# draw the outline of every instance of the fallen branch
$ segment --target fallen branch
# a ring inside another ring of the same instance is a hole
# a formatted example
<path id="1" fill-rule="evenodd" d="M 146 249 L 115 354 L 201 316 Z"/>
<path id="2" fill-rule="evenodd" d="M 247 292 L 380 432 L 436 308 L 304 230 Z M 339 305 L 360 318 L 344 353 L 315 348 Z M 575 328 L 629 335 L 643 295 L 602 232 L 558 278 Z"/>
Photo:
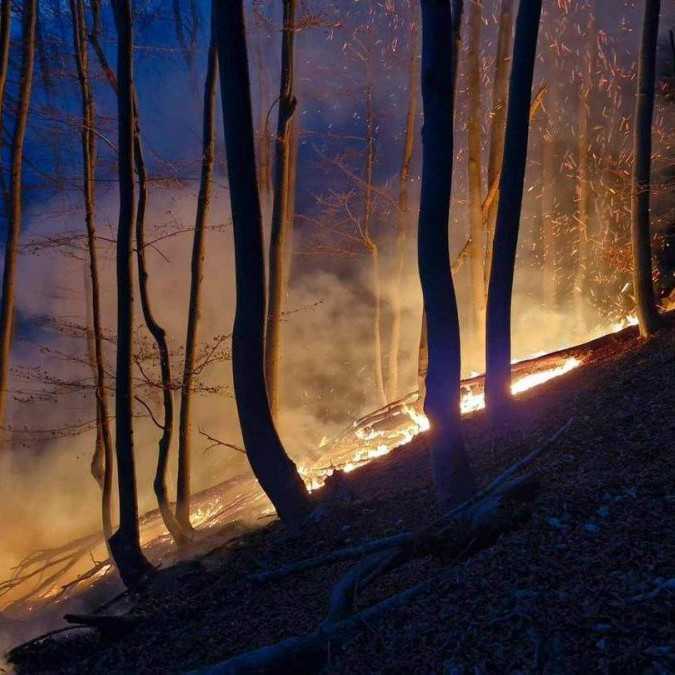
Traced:
<path id="1" fill-rule="evenodd" d="M 249 580 L 256 583 L 263 583 L 278 580 L 294 574 L 303 572 L 340 562 L 358 559 L 377 552 L 401 546 L 412 541 L 415 535 L 411 532 L 404 532 L 397 535 L 370 541 L 363 544 L 335 550 L 323 555 L 289 563 L 273 570 L 257 573 L 249 576 Z M 444 516 L 442 520 L 451 521 L 478 500 L 482 499 L 495 492 L 509 479 L 519 471 L 527 467 L 555 442 L 572 424 L 574 418 L 571 418 L 540 446 L 525 457 L 512 465 L 490 483 L 487 487 L 480 491 L 468 501 L 460 505 Z M 431 531 L 438 526 L 441 521 L 433 523 L 430 527 Z"/>
<path id="2" fill-rule="evenodd" d="M 263 579 L 276 579 L 298 570 L 305 570 L 368 546 L 382 545 L 383 549 L 362 560 L 348 571 L 333 588 L 328 615 L 316 631 L 308 635 L 293 638 L 243 654 L 197 672 L 207 675 L 234 673 L 317 671 L 325 666 L 332 647 L 348 634 L 362 630 L 371 621 L 379 618 L 394 608 L 401 607 L 455 573 L 454 566 L 458 561 L 467 559 L 479 551 L 490 547 L 505 533 L 519 526 L 530 515 L 525 505 L 532 502 L 538 483 L 532 475 L 510 480 L 521 469 L 529 465 L 557 440 L 572 423 L 571 419 L 541 446 L 508 468 L 479 493 L 416 535 L 406 532 L 398 536 L 398 543 L 384 547 L 384 541 L 393 541 L 393 537 L 286 566 L 267 574 Z M 359 591 L 379 577 L 417 558 L 434 556 L 448 565 L 442 572 L 428 580 L 392 596 L 358 613 L 353 610 Z"/>

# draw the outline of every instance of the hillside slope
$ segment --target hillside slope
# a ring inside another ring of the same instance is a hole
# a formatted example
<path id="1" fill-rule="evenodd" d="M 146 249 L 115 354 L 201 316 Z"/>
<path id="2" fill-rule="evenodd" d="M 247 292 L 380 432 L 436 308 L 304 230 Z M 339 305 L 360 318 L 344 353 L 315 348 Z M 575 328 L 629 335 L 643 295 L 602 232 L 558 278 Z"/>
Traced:
<path id="1" fill-rule="evenodd" d="M 453 673 L 567 672 L 675 673 L 675 326 L 671 317 L 668 327 L 649 343 L 640 341 L 634 328 L 596 342 L 586 365 L 518 398 L 510 425 L 491 430 L 481 412 L 464 420 L 472 464 L 482 485 L 552 436 L 569 419 L 570 425 L 533 467 L 541 471 L 541 487 L 529 520 L 482 552 L 452 567 L 452 573 L 402 607 L 385 613 L 330 653 L 325 673 L 442 672 Z M 253 572 L 426 525 L 437 518 L 425 441 L 420 436 L 409 445 L 344 477 L 316 520 L 294 534 L 275 524 L 245 535 L 199 559 L 159 573 L 154 583 L 131 601 L 129 633 L 103 638 L 95 631 L 75 630 L 16 649 L 11 656 L 19 673 L 60 672 L 181 672 L 206 666 L 249 650 L 314 631 L 325 616 L 330 589 L 353 563 L 340 562 L 260 585 L 246 579 Z M 359 609 L 432 577 L 443 563 L 430 559 L 420 559 L 381 578 L 358 598 Z M 306 659 L 307 672 L 314 672 L 315 664 Z"/>

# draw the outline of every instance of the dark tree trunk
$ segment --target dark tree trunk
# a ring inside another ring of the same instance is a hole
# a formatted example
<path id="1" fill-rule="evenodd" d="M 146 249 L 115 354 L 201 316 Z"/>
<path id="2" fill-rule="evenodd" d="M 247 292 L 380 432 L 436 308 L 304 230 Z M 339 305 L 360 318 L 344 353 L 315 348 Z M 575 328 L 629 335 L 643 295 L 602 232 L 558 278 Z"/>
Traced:
<path id="1" fill-rule="evenodd" d="M 212 24 L 207 74 L 204 89 L 202 155 L 201 175 L 192 251 L 190 293 L 185 348 L 185 358 L 181 391 L 176 512 L 177 521 L 185 529 L 190 528 L 190 468 L 191 446 L 191 408 L 193 377 L 201 303 L 201 288 L 203 277 L 203 265 L 205 253 L 205 229 L 211 200 L 213 167 L 215 158 L 215 110 L 217 76 L 218 72 L 214 28 Z"/>
<path id="2" fill-rule="evenodd" d="M 412 20 L 410 32 L 410 56 L 408 74 L 408 105 L 402 162 L 399 177 L 399 190 L 396 244 L 396 263 L 392 299 L 392 322 L 389 354 L 388 385 L 387 393 L 389 402 L 398 399 L 399 377 L 399 363 L 401 324 L 401 288 L 409 226 L 409 198 L 410 166 L 413 155 L 418 102 L 419 61 L 418 48 L 418 33 L 417 24 Z"/>
<path id="3" fill-rule="evenodd" d="M 635 114 L 633 143 L 634 165 L 631 188 L 631 224 L 633 259 L 633 281 L 641 336 L 648 337 L 658 329 L 658 312 L 655 301 L 652 276 L 650 219 L 650 212 L 652 128 L 655 92 L 656 56 L 660 8 L 660 0 L 645 0 L 645 7 L 639 63 L 638 86 Z"/>
<path id="4" fill-rule="evenodd" d="M 171 507 L 166 482 L 166 478 L 173 428 L 174 415 L 169 350 L 165 330 L 155 319 L 150 300 L 148 285 L 149 278 L 145 258 L 145 243 L 144 239 L 146 206 L 148 197 L 147 178 L 141 136 L 137 97 L 135 88 L 132 92 L 133 133 L 133 159 L 139 186 L 139 198 L 136 213 L 135 227 L 137 260 L 141 305 L 145 323 L 156 344 L 160 359 L 160 373 L 164 416 L 161 435 L 158 445 L 158 461 L 153 485 L 161 515 L 167 529 L 178 544 L 185 544 L 189 537 L 188 528 L 181 527 Z M 100 4 L 98 0 L 92 0 L 93 28 L 90 38 L 93 47 L 108 82 L 114 92 L 118 93 L 118 79 L 110 67 L 99 41 L 98 30 L 100 11 Z"/>
<path id="5" fill-rule="evenodd" d="M 83 193 L 85 209 L 85 218 L 89 256 L 89 288 L 91 296 L 91 320 L 92 324 L 91 347 L 92 364 L 94 369 L 97 413 L 97 450 L 101 455 L 96 476 L 102 491 L 102 515 L 103 531 L 107 541 L 112 535 L 112 516 L 111 512 L 113 453 L 105 378 L 105 368 L 102 341 L 100 290 L 96 245 L 95 197 L 95 169 L 96 163 L 94 103 L 90 83 L 85 12 L 83 0 L 71 0 L 70 4 L 73 23 L 74 47 L 82 101 L 82 124 L 81 137 L 84 173 Z"/>
<path id="6" fill-rule="evenodd" d="M 218 48 L 221 91 L 235 251 L 236 291 L 236 308 L 232 341 L 233 374 L 235 394 L 244 443 L 249 461 L 258 480 L 275 507 L 282 520 L 292 523 L 300 522 L 309 512 L 311 507 L 306 488 L 294 464 L 286 454 L 276 431 L 267 399 L 264 366 L 265 276 L 261 214 L 255 163 L 254 139 L 243 5 L 243 0 L 216 1 L 216 37 Z"/>
<path id="7" fill-rule="evenodd" d="M 447 34 L 452 24 L 452 13 L 449 0 L 422 0 L 422 92 L 424 113 L 422 186 L 418 230 L 418 262 L 425 307 L 428 339 L 428 364 L 424 410 L 431 424 L 430 433 L 434 479 L 439 500 L 446 507 L 463 501 L 475 491 L 475 482 L 466 456 L 461 429 L 460 406 L 460 344 L 459 321 L 450 264 L 448 231 L 453 153 L 453 84 L 453 49 L 447 45 Z"/>
<path id="8" fill-rule="evenodd" d="M 506 124 L 508 77 L 509 79 L 513 25 L 513 8 L 514 0 L 502 0 L 499 18 L 499 27 L 492 99 L 492 121 L 488 165 L 488 192 L 499 182 L 504 150 Z M 487 293 L 492 262 L 493 242 L 497 212 L 498 199 L 494 198 L 491 202 L 486 215 L 486 250 L 484 270 L 485 278 L 485 289 Z"/>
<path id="9" fill-rule="evenodd" d="M 513 281 L 527 154 L 532 83 L 542 0 L 521 0 L 518 12 L 508 102 L 507 124 L 500 182 L 498 211 L 494 238 L 487 307 L 486 354 L 486 369 L 485 392 L 488 411 L 497 415 L 506 407 L 511 397 L 510 385 L 511 375 L 511 308 Z"/>
<path id="10" fill-rule="evenodd" d="M 0 129 L 3 129 L 3 118 L 5 94 L 9 64 L 10 33 L 11 23 L 11 0 L 1 0 L 0 9 Z M 0 195 L 3 199 L 4 211 L 9 203 L 9 197 L 7 193 L 4 175 L 4 168 L 0 161 Z M 0 134 L 0 154 L 2 151 L 2 134 Z M 0 418 L 0 425 L 3 423 Z"/>
<path id="11" fill-rule="evenodd" d="M 297 102 L 294 90 L 294 53 L 296 0 L 283 0 L 283 31 L 281 61 L 280 91 L 278 103 L 278 118 L 275 142 L 274 188 L 269 259 L 269 284 L 265 344 L 265 370 L 268 398 L 273 419 L 278 420 L 281 380 L 282 342 L 282 318 L 288 286 L 290 251 L 294 214 L 290 209 L 293 199 L 295 170 L 291 163 L 296 154 L 291 146 L 296 140 L 293 130 Z"/>
<path id="12" fill-rule="evenodd" d="M 22 174 L 25 137 L 31 98 L 35 55 L 35 39 L 37 8 L 37 0 L 25 0 L 23 7 L 22 52 L 21 70 L 15 127 L 12 139 L 7 231 L 4 267 L 2 283 L 2 304 L 0 308 L 0 428 L 5 424 L 6 406 L 9 381 L 9 366 L 13 336 L 15 309 L 15 291 L 17 254 L 21 229 L 22 213 Z M 4 78 L 7 69 L 3 68 Z M 4 40 L 9 40 L 8 34 Z"/>
<path id="13" fill-rule="evenodd" d="M 454 116 L 454 100 L 456 93 L 456 87 L 459 57 L 459 52 L 461 44 L 461 28 L 464 5 L 464 0 L 451 0 L 452 23 L 451 28 L 451 71 L 451 88 L 453 100 L 453 118 Z M 426 394 L 426 382 L 429 359 L 429 353 L 426 309 L 423 305 L 420 334 L 420 338 L 418 346 L 418 366 L 417 370 L 418 390 L 418 405 L 423 406 Z"/>
<path id="14" fill-rule="evenodd" d="M 113 0 L 118 36 L 117 72 L 118 92 L 118 108 L 119 196 L 120 202 L 117 241 L 117 354 L 116 377 L 116 447 L 120 514 L 119 529 L 111 538 L 109 544 L 122 579 L 127 586 L 136 586 L 151 569 L 141 550 L 138 517 L 133 430 L 132 336 L 133 326 L 132 243 L 135 221 L 134 146 L 134 132 L 133 45 L 131 0 Z"/>
<path id="15" fill-rule="evenodd" d="M 145 255 L 145 219 L 148 197 L 147 176 L 142 145 L 136 93 L 134 90 L 132 103 L 134 116 L 134 160 L 139 188 L 139 197 L 136 215 L 136 254 L 141 307 L 145 323 L 155 343 L 159 355 L 163 410 L 162 432 L 158 444 L 158 459 L 153 485 L 161 515 L 164 523 L 177 544 L 181 545 L 186 543 L 190 533 L 178 523 L 169 500 L 166 479 L 174 422 L 173 389 L 171 374 L 170 354 L 165 328 L 157 321 L 152 307 L 149 289 L 149 277 Z"/>

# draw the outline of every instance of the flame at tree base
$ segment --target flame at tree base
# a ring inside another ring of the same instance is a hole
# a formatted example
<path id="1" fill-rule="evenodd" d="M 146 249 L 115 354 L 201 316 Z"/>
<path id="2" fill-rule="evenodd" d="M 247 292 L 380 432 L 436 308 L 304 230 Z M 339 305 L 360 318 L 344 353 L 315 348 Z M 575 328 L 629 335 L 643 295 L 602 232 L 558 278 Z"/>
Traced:
<path id="1" fill-rule="evenodd" d="M 300 466 L 299 471 L 309 490 L 313 491 L 323 486 L 327 478 L 339 469 L 347 473 L 373 460 L 388 454 L 394 449 L 407 443 L 431 427 L 428 419 L 413 402 L 400 404 L 381 416 L 376 422 L 362 426 L 356 426 L 353 431 L 354 435 L 362 445 L 351 453 L 338 464 L 316 468 Z M 561 360 L 560 364 L 544 370 L 514 378 L 511 388 L 514 397 L 522 393 L 568 373 L 582 365 L 582 361 L 575 357 L 568 357 Z M 462 386 L 460 408 L 463 415 L 485 409 L 485 396 L 483 390 L 475 391 L 472 387 Z"/>

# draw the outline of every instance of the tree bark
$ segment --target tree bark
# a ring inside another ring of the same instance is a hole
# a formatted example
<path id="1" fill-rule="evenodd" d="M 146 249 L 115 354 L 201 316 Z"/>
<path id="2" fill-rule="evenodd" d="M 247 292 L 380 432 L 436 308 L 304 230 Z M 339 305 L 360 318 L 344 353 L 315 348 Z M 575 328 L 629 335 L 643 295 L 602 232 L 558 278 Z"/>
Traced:
<path id="1" fill-rule="evenodd" d="M 399 189 L 396 244 L 396 262 L 392 301 L 392 320 L 389 355 L 387 398 L 391 401 L 398 399 L 399 377 L 399 367 L 401 324 L 401 289 L 408 232 L 410 167 L 413 155 L 418 102 L 418 30 L 416 22 L 412 20 L 410 31 L 410 56 L 408 72 L 408 102 L 402 162 L 399 177 Z"/>
<path id="2" fill-rule="evenodd" d="M 543 247 L 542 282 L 543 296 L 548 307 L 555 309 L 558 305 L 557 254 L 558 245 L 555 227 L 557 220 L 556 186 L 558 169 L 557 142 L 557 128 L 554 114 L 558 106 L 557 88 L 554 84 L 550 89 L 546 114 L 541 123 L 542 132 L 540 142 L 542 161 L 542 184 L 541 207 Z M 555 59 L 548 48 L 544 57 L 549 79 L 555 83 L 557 77 Z"/>
<path id="3" fill-rule="evenodd" d="M 373 90 L 374 84 L 372 74 L 369 53 L 367 69 L 366 108 L 366 155 L 364 209 L 362 227 L 362 234 L 370 257 L 373 299 L 373 336 L 374 370 L 377 393 L 382 405 L 386 405 L 387 399 L 384 381 L 383 358 L 381 331 L 382 314 L 381 307 L 381 288 L 379 254 L 378 246 L 371 235 L 371 226 L 373 207 L 373 190 L 375 151 L 375 125 L 373 99 Z"/>
<path id="4" fill-rule="evenodd" d="M 470 257 L 471 284 L 473 307 L 473 340 L 479 349 L 483 346 L 485 327 L 485 283 L 483 267 L 484 231 L 482 213 L 481 148 L 481 88 L 480 47 L 482 16 L 481 3 L 475 0 L 470 3 L 469 20 L 468 69 L 468 88 L 469 108 L 468 131 L 468 183 L 471 251 Z"/>
<path id="5" fill-rule="evenodd" d="M 0 9 L 0 129 L 3 129 L 3 118 L 5 94 L 9 64 L 10 33 L 11 23 L 11 0 L 1 0 Z M 6 209 L 9 202 L 9 196 L 6 192 L 6 188 L 4 176 L 4 168 L 0 161 L 0 193 L 3 198 L 3 203 Z M 2 151 L 2 134 L 0 134 L 0 154 Z M 0 425 L 3 423 L 0 418 Z"/>
<path id="6" fill-rule="evenodd" d="M 96 163 L 94 102 L 90 84 L 85 12 L 83 0 L 70 0 L 73 25 L 73 34 L 75 55 L 82 102 L 82 121 L 81 138 L 84 174 L 83 193 L 85 212 L 85 219 L 89 257 L 89 289 L 90 293 L 92 330 L 91 339 L 92 364 L 94 369 L 97 418 L 97 453 L 101 453 L 96 477 L 102 490 L 102 522 L 104 535 L 107 541 L 112 535 L 112 516 L 111 512 L 113 453 L 105 378 L 105 369 L 102 340 L 100 289 L 96 245 L 95 198 L 95 169 Z M 92 469 L 96 465 L 92 461 Z"/>
<path id="7" fill-rule="evenodd" d="M 639 62 L 638 85 L 635 114 L 633 143 L 634 165 L 631 186 L 631 227 L 633 258 L 633 281 L 641 336 L 648 337 L 658 329 L 659 318 L 655 300 L 652 276 L 650 214 L 652 127 L 654 108 L 656 65 L 656 55 L 660 9 L 660 0 L 645 0 L 645 6 Z"/>
<path id="8" fill-rule="evenodd" d="M 438 500 L 446 507 L 466 500 L 477 488 L 466 456 L 461 429 L 460 406 L 460 344 L 459 321 L 449 255 L 449 215 L 453 157 L 454 79 L 453 48 L 447 46 L 447 33 L 452 24 L 452 13 L 449 0 L 422 0 L 422 91 L 424 115 L 422 184 L 418 229 L 418 263 L 426 313 L 429 357 L 424 408 L 431 425 L 430 433 L 433 471 Z"/>
<path id="9" fill-rule="evenodd" d="M 499 173 L 501 169 L 504 155 L 508 86 L 512 46 L 513 18 L 513 10 L 514 0 L 502 0 L 500 12 L 498 37 L 492 100 L 492 120 L 488 167 L 488 187 L 492 186 L 495 181 L 499 181 Z M 487 292 L 491 272 L 494 236 L 497 214 L 498 198 L 494 198 L 489 207 L 486 220 L 485 262 L 484 267 L 485 282 L 484 287 Z"/>
<path id="10" fill-rule="evenodd" d="M 590 219 L 591 209 L 590 153 L 591 97 L 595 67 L 595 56 L 597 52 L 597 30 L 594 6 L 591 2 L 587 40 L 587 46 L 582 63 L 582 70 L 578 106 L 578 127 L 577 209 L 576 222 L 578 234 L 576 271 L 574 286 L 577 314 L 577 318 L 580 323 L 585 323 L 583 308 L 584 299 L 587 295 L 587 287 L 589 279 L 589 264 L 591 260 L 591 244 L 592 240 Z"/>
<path id="11" fill-rule="evenodd" d="M 521 0 L 517 16 L 512 68 L 508 100 L 508 113 L 500 183 L 498 211 L 494 237 L 487 307 L 486 362 L 485 392 L 487 409 L 490 414 L 499 415 L 506 407 L 511 398 L 511 305 L 514 273 L 527 153 L 532 85 L 542 0 Z"/>
<path id="12" fill-rule="evenodd" d="M 211 201 L 213 168 L 215 156 L 216 89 L 218 70 L 214 30 L 212 25 L 211 43 L 209 51 L 208 66 L 204 90 L 203 117 L 202 159 L 200 183 L 192 251 L 191 268 L 190 294 L 185 347 L 185 357 L 181 390 L 179 433 L 176 515 L 179 524 L 184 528 L 189 529 L 190 491 L 191 423 L 191 411 L 193 376 L 197 343 L 198 327 L 201 316 L 201 288 L 203 277 L 203 265 L 205 253 L 205 229 Z"/>
<path id="13" fill-rule="evenodd" d="M 274 188 L 269 259 L 269 286 L 265 342 L 265 370 L 268 398 L 273 419 L 278 420 L 281 383 L 282 341 L 282 327 L 281 320 L 288 288 L 290 251 L 294 214 L 289 206 L 294 202 L 292 195 L 295 189 L 294 176 L 296 171 L 292 165 L 295 153 L 290 145 L 297 140 L 293 130 L 297 102 L 294 89 L 294 53 L 296 0 L 283 0 L 283 30 L 281 62 L 280 92 L 278 102 L 278 118 L 275 142 Z"/>
<path id="14" fill-rule="evenodd" d="M 232 342 L 233 375 L 235 394 L 243 438 L 249 461 L 261 486 L 271 500 L 282 520 L 296 524 L 307 516 L 311 508 L 306 488 L 294 464 L 286 454 L 276 431 L 267 399 L 264 366 L 265 278 L 261 211 L 256 172 L 250 88 L 243 7 L 243 0 L 230 0 L 215 2 L 217 40 L 224 128 L 234 236 L 236 285 L 236 306 Z"/>
<path id="15" fill-rule="evenodd" d="M 16 263 L 22 220 L 22 174 L 25 137 L 31 98 L 35 55 L 35 39 L 37 8 L 37 0 L 25 0 L 23 6 L 22 55 L 18 105 L 17 106 L 15 127 L 12 140 L 7 231 L 4 268 L 2 283 L 2 304 L 0 308 L 0 427 L 5 425 L 6 406 L 9 382 L 9 367 L 14 328 L 15 302 Z"/>
<path id="16" fill-rule="evenodd" d="M 188 528 L 181 527 L 171 507 L 168 497 L 166 478 L 173 426 L 173 405 L 169 350 L 165 332 L 155 319 L 150 302 L 144 240 L 145 216 L 147 201 L 147 176 L 142 145 L 136 91 L 132 90 L 134 164 L 139 185 L 139 198 L 136 213 L 135 227 L 137 260 L 141 305 L 145 323 L 156 344 L 160 358 L 160 377 L 162 384 L 162 394 L 164 417 L 161 436 L 158 445 L 158 461 L 153 485 L 161 515 L 165 525 L 177 544 L 181 545 L 187 542 L 189 535 Z M 118 79 L 110 67 L 99 40 L 100 0 L 92 0 L 93 24 L 90 40 L 105 76 L 113 91 L 118 95 Z"/>
<path id="17" fill-rule="evenodd" d="M 113 0 L 118 37 L 117 70 L 118 94 L 118 128 L 119 214 L 116 263 L 117 271 L 117 353 L 116 376 L 116 446 L 120 515 L 119 528 L 108 542 L 123 581 L 128 586 L 136 586 L 151 569 L 141 550 L 139 529 L 133 430 L 133 399 L 132 354 L 133 309 L 132 244 L 135 221 L 134 148 L 135 113 L 133 75 L 133 45 L 131 0 Z"/>
<path id="18" fill-rule="evenodd" d="M 451 88 L 453 100 L 453 125 L 454 123 L 454 100 L 456 93 L 456 87 L 459 57 L 459 52 L 461 44 L 461 27 L 464 5 L 464 0 L 451 0 L 451 37 L 451 69 Z M 426 381 L 429 359 L 429 353 L 426 309 L 423 305 L 418 353 L 418 366 L 417 370 L 418 390 L 418 405 L 423 407 L 426 395 Z"/>

